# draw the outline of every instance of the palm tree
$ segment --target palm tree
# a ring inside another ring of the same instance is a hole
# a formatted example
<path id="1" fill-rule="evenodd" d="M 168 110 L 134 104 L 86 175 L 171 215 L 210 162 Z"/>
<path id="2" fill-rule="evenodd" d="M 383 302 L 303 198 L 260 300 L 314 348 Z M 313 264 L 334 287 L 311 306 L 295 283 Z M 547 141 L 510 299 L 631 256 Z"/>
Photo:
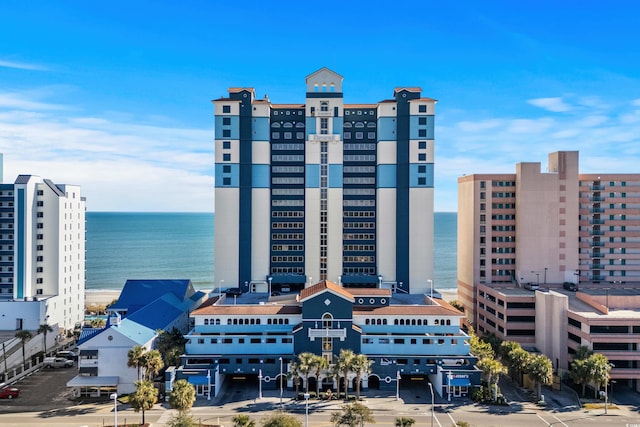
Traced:
<path id="1" fill-rule="evenodd" d="M 541 354 L 531 355 L 528 371 L 531 378 L 537 385 L 537 397 L 540 398 L 541 394 L 541 385 L 548 385 L 552 383 L 553 367 L 551 361 L 544 355 Z"/>
<path id="2" fill-rule="evenodd" d="M 25 343 L 32 338 L 32 334 L 29 331 L 25 330 L 20 330 L 15 333 L 15 337 L 19 339 L 20 339 L 22 345 L 23 363 L 23 368 L 26 364 L 25 347 Z"/>
<path id="3" fill-rule="evenodd" d="M 316 379 L 316 395 L 319 396 L 320 384 L 320 375 L 322 371 L 327 369 L 329 366 L 328 360 L 324 357 L 319 355 L 315 355 L 314 358 L 313 365 L 315 373 Z"/>
<path id="4" fill-rule="evenodd" d="M 371 369 L 370 368 L 372 362 L 368 359 L 366 355 L 362 354 L 354 355 L 352 366 L 352 368 L 356 376 L 356 395 L 359 400 L 360 396 L 360 382 L 363 375 L 370 373 Z"/>
<path id="5" fill-rule="evenodd" d="M 255 421 L 251 419 L 248 415 L 244 414 L 240 414 L 238 415 L 237 415 L 232 418 L 233 426 L 234 427 L 256 427 L 256 425 Z"/>
<path id="6" fill-rule="evenodd" d="M 291 378 L 294 384 L 296 391 L 296 396 L 298 396 L 300 381 L 300 376 L 299 378 L 300 373 L 299 364 L 298 362 L 291 362 L 289 366 L 289 371 L 287 374 L 287 378 Z"/>
<path id="7" fill-rule="evenodd" d="M 594 390 L 595 396 L 597 399 L 597 394 L 600 388 L 603 384 L 607 384 L 611 367 L 607 358 L 607 357 L 600 353 L 594 353 L 586 359 L 585 364 L 589 372 L 590 380 L 595 384 Z"/>
<path id="8" fill-rule="evenodd" d="M 196 398 L 195 388 L 186 380 L 177 380 L 174 384 L 169 396 L 169 403 L 172 408 L 177 410 L 180 416 L 185 416 L 190 409 L 191 409 Z"/>
<path id="9" fill-rule="evenodd" d="M 415 423 L 415 419 L 406 417 L 400 417 L 395 419 L 395 427 L 410 427 Z"/>
<path id="10" fill-rule="evenodd" d="M 500 375 L 506 373 L 507 371 L 506 367 L 499 361 L 495 359 L 484 358 L 477 363 L 477 367 L 483 372 L 483 374 L 487 380 L 487 384 L 491 389 L 491 386 L 498 383 Z M 498 397 L 494 395 L 494 401 Z"/>
<path id="11" fill-rule="evenodd" d="M 308 352 L 304 352 L 298 355 L 298 361 L 299 359 L 298 368 L 299 372 L 304 376 L 305 382 L 305 390 L 307 394 L 309 391 L 309 383 L 308 381 L 310 374 L 314 367 L 313 365 L 315 356 L 313 353 Z"/>
<path id="12" fill-rule="evenodd" d="M 355 353 L 351 350 L 341 349 L 336 365 L 337 365 L 344 376 L 344 385 L 345 399 L 348 399 L 348 376 L 349 372 L 353 369 L 353 361 L 355 357 Z"/>
<path id="13" fill-rule="evenodd" d="M 49 332 L 53 332 L 53 328 L 49 325 L 46 323 L 40 325 L 37 331 L 38 334 L 42 333 L 43 334 L 44 346 L 44 354 L 46 358 L 47 352 L 47 340 L 46 340 L 48 331 Z"/>
<path id="14" fill-rule="evenodd" d="M 155 377 L 164 366 L 162 356 L 158 350 L 152 350 L 145 353 L 143 357 L 143 364 L 145 368 L 145 374 L 146 378 L 150 381 Z"/>
<path id="15" fill-rule="evenodd" d="M 142 411 L 142 424 L 145 425 L 145 410 L 151 410 L 158 400 L 158 391 L 150 381 L 136 381 L 136 391 L 130 396 L 129 401 L 135 412 Z"/>
<path id="16" fill-rule="evenodd" d="M 585 393 L 585 389 L 590 380 L 590 374 L 589 367 L 586 362 L 586 359 L 574 359 L 571 363 L 570 367 L 571 367 L 570 375 L 572 379 L 576 384 L 580 384 L 582 387 L 582 391 L 581 395 L 584 397 Z"/>
<path id="17" fill-rule="evenodd" d="M 135 367 L 137 370 L 137 377 L 140 381 L 140 369 L 143 364 L 143 357 L 146 352 L 146 348 L 140 345 L 137 345 L 128 351 L 128 358 L 127 367 Z"/>

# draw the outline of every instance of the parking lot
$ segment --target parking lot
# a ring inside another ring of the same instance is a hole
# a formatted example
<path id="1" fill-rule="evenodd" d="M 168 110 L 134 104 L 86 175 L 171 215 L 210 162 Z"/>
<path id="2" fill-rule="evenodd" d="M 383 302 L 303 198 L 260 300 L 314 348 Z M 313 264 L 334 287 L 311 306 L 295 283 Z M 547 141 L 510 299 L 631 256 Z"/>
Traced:
<path id="1" fill-rule="evenodd" d="M 65 407 L 69 405 L 69 400 L 72 396 L 72 392 L 66 387 L 66 383 L 77 374 L 77 367 L 70 368 L 48 369 L 41 369 L 28 376 L 25 377 L 12 385 L 20 389 L 20 397 L 13 399 L 0 399 L 0 414 L 7 413 L 41 411 L 48 411 L 53 409 Z"/>

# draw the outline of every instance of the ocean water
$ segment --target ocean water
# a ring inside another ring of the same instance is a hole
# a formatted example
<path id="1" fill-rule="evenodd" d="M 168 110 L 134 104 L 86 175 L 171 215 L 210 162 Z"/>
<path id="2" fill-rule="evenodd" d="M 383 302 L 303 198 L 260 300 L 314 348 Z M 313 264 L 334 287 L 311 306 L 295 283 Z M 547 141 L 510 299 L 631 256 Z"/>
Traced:
<path id="1" fill-rule="evenodd" d="M 190 279 L 196 289 L 214 289 L 214 213 L 132 213 L 86 212 L 86 290 L 120 290 L 127 279 Z M 456 288 L 456 251 L 457 213 L 435 213 L 434 254 L 434 288 Z"/>

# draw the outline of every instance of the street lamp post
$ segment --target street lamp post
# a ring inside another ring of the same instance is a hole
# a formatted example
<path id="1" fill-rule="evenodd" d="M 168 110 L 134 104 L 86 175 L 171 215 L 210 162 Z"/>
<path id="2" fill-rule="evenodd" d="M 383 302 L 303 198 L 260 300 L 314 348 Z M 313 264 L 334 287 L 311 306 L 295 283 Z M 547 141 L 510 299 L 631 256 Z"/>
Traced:
<path id="1" fill-rule="evenodd" d="M 429 381 L 428 385 L 430 389 L 431 395 L 431 427 L 433 427 L 434 417 L 434 393 L 432 384 Z"/>
<path id="2" fill-rule="evenodd" d="M 263 378 L 262 374 L 262 370 L 260 368 L 258 377 L 259 381 L 259 390 L 258 399 L 262 399 L 262 382 Z"/>
<path id="3" fill-rule="evenodd" d="M 605 408 L 604 406 L 605 411 L 604 412 L 606 416 L 608 413 L 608 392 L 609 376 L 609 372 L 607 372 L 607 376 L 605 386 Z M 614 368 L 616 366 L 612 363 L 608 363 L 610 368 Z"/>
<path id="4" fill-rule="evenodd" d="M 283 377 L 282 379 L 283 373 L 283 361 L 282 357 L 279 357 L 280 365 L 280 405 L 282 408 L 283 390 Z"/>
<path id="5" fill-rule="evenodd" d="M 309 423 L 308 422 L 308 403 L 310 396 L 310 394 L 308 393 L 304 393 L 305 405 L 305 427 L 308 427 Z"/>
<path id="6" fill-rule="evenodd" d="M 117 393 L 112 393 L 109 398 L 114 400 L 114 427 L 116 427 L 118 426 L 117 421 L 117 397 L 118 397 Z"/>

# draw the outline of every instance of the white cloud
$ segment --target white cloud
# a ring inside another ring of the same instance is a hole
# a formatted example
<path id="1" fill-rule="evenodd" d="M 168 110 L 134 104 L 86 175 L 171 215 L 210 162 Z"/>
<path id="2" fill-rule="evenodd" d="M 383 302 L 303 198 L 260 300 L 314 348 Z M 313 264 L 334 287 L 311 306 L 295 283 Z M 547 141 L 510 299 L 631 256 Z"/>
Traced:
<path id="1" fill-rule="evenodd" d="M 20 110 L 34 110 L 38 111 L 45 110 L 57 110 L 64 108 L 60 105 L 41 102 L 30 99 L 21 94 L 15 93 L 0 93 L 0 108 L 12 108 Z"/>
<path id="2" fill-rule="evenodd" d="M 569 112 L 572 108 L 571 106 L 565 103 L 561 97 L 550 97 L 548 98 L 541 98 L 531 99 L 526 102 L 530 104 L 544 109 L 553 112 Z"/>
<path id="3" fill-rule="evenodd" d="M 28 63 L 17 61 L 4 60 L 0 59 L 0 67 L 26 70 L 30 70 L 43 71 L 48 69 L 41 65 Z"/>
<path id="4" fill-rule="evenodd" d="M 13 182 L 18 174 L 32 174 L 51 179 L 55 182 L 81 185 L 89 210 L 126 211 L 213 211 L 213 147 L 211 130 L 135 124 L 110 120 L 99 117 L 72 116 L 70 110 L 41 108 L 39 112 L 20 111 L 16 108 L 29 105 L 29 99 L 22 98 L 26 103 L 5 103 L 0 106 L 15 108 L 4 111 L 0 110 L 0 153 L 4 153 L 4 182 Z"/>

